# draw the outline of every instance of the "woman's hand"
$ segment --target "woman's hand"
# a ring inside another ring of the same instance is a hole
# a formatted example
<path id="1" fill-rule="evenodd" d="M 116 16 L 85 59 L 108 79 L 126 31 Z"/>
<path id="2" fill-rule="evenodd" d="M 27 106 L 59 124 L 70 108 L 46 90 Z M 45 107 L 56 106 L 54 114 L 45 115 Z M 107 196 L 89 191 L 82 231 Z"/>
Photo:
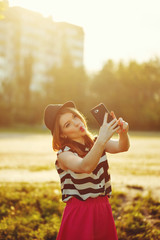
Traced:
<path id="1" fill-rule="evenodd" d="M 115 132 L 120 130 L 121 127 L 120 126 L 118 123 L 118 120 L 116 118 L 112 118 L 114 119 L 110 122 L 108 123 L 107 124 L 108 114 L 107 112 L 104 117 L 103 123 L 101 127 L 100 128 L 99 135 L 97 140 L 99 140 L 102 144 L 106 144 L 107 141 L 112 137 Z"/>
<path id="2" fill-rule="evenodd" d="M 117 132 L 117 133 L 122 134 L 120 133 L 126 132 L 127 133 L 129 129 L 129 127 L 128 123 L 123 120 L 124 119 L 120 117 L 118 120 L 118 124 L 120 127 L 119 131 L 118 129 Z M 117 119 L 113 111 L 111 111 L 111 116 L 114 118 L 112 119 Z"/>

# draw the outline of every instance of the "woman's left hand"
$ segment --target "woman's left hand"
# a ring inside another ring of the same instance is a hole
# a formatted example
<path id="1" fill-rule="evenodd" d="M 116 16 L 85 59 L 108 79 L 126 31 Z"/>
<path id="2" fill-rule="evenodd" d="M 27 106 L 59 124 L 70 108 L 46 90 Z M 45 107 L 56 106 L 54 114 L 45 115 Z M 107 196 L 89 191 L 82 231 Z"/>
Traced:
<path id="1" fill-rule="evenodd" d="M 120 127 L 119 131 L 118 129 L 117 132 L 117 133 L 121 134 L 119 133 L 125 133 L 123 132 L 127 133 L 129 129 L 129 127 L 128 123 L 123 120 L 124 119 L 120 117 L 118 120 L 118 124 Z M 112 117 L 117 119 L 113 111 L 110 112 L 112 113 L 110 113 Z"/>

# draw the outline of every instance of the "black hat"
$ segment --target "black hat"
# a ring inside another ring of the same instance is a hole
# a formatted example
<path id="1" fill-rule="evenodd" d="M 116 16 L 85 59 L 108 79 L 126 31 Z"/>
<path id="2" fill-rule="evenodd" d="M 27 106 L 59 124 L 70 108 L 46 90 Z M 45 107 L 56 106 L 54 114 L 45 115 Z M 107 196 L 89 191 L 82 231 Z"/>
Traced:
<path id="1" fill-rule="evenodd" d="M 75 102 L 69 101 L 63 104 L 50 104 L 45 108 L 44 115 L 44 121 L 46 126 L 52 133 L 53 135 L 53 131 L 54 127 L 57 114 L 59 111 L 61 109 L 65 107 L 69 107 L 76 108 L 75 104 L 73 103 Z"/>

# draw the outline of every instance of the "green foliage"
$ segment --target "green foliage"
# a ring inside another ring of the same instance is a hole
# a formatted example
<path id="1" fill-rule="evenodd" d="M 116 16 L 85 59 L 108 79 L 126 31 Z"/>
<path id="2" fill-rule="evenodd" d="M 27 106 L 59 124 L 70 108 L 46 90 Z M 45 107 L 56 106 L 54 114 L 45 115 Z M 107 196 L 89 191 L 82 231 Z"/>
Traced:
<path id="1" fill-rule="evenodd" d="M 147 197 L 142 197 L 141 195 L 137 195 L 130 203 L 122 203 L 121 208 L 119 208 L 119 215 L 116 220 L 115 223 L 116 223 L 119 240 L 129 239 L 130 240 L 137 240 L 141 239 L 148 240 L 154 239 L 159 240 L 160 238 L 160 232 L 159 228 L 160 224 L 159 218 L 160 214 L 160 203 L 152 198 L 151 195 L 145 196 Z M 154 212 L 152 212 L 152 207 L 154 210 Z"/>
<path id="2" fill-rule="evenodd" d="M 110 110 L 114 110 L 117 116 L 121 116 L 125 118 L 130 124 L 131 128 L 138 129 L 159 129 L 160 115 L 160 70 L 159 72 L 160 63 L 159 59 L 155 59 L 150 61 L 146 63 L 139 64 L 133 61 L 128 64 L 128 66 L 124 65 L 121 61 L 117 67 L 111 60 L 106 63 L 103 68 L 95 78 L 94 78 L 92 86 L 92 90 L 95 94 L 95 104 L 102 100 Z"/>
<path id="3" fill-rule="evenodd" d="M 61 202 L 61 197 L 59 185 L 56 183 L 9 183 L 7 184 L 1 184 L 0 189 L 0 239 L 15 240 L 55 240 L 59 230 L 62 214 L 65 204 Z M 138 195 L 128 201 L 128 196 L 122 192 L 113 192 L 113 195 L 110 200 L 117 230 L 119 240 L 137 240 L 141 239 L 146 240 L 160 240 L 160 232 L 159 228 L 160 224 L 160 203 L 154 199 L 149 195 L 145 197 Z"/>
<path id="4" fill-rule="evenodd" d="M 130 129 L 139 130 L 160 130 L 160 69 L 160 61 L 158 58 L 140 64 L 134 61 L 129 62 L 127 66 L 122 62 L 115 64 L 111 59 L 106 63 L 101 70 L 92 76 L 88 76 L 84 68 L 80 67 L 77 68 L 73 66 L 71 56 L 65 54 L 63 63 L 61 67 L 55 66 L 48 70 L 47 75 L 47 81 L 40 84 L 39 89 L 31 89 L 32 85 L 32 78 L 33 56 L 28 56 L 25 60 L 23 68 L 22 70 L 17 69 L 18 72 L 23 72 L 24 74 L 11 82 L 9 79 L 5 80 L 2 85 L 2 89 L 0 93 L 0 111 L 1 113 L 0 126 L 15 124 L 15 123 L 38 124 L 43 122 L 43 112 L 47 104 L 52 103 L 63 103 L 69 100 L 73 100 L 76 104 L 78 108 L 86 117 L 91 127 L 97 126 L 95 121 L 90 113 L 90 109 L 95 105 L 104 102 L 108 109 L 114 111 L 117 117 L 122 117 L 129 122 Z"/>
<path id="5" fill-rule="evenodd" d="M 0 188 L 0 196 L 1 194 L 0 203 L 0 209 L 1 207 L 0 216 L 1 221 L 0 224 L 0 239 L 11 239 L 9 240 L 27 239 L 31 240 L 35 239 L 42 240 L 47 239 L 45 240 L 55 239 L 60 225 L 60 222 L 63 209 L 60 199 L 59 191 L 56 192 L 56 195 L 53 190 L 60 187 L 56 184 L 27 184 L 9 184 L 6 192 L 6 186 L 4 183 Z"/>
<path id="6" fill-rule="evenodd" d="M 60 67 L 53 67 L 53 68 L 49 70 L 48 75 L 49 75 L 51 80 L 43 85 L 44 95 L 46 99 L 50 102 L 58 103 L 60 102 L 64 102 L 73 99 L 77 104 L 77 106 L 82 107 L 84 108 L 86 97 L 87 99 L 87 76 L 83 67 L 79 67 L 75 68 L 72 64 L 69 56 L 65 56 L 65 60 L 62 66 Z"/>

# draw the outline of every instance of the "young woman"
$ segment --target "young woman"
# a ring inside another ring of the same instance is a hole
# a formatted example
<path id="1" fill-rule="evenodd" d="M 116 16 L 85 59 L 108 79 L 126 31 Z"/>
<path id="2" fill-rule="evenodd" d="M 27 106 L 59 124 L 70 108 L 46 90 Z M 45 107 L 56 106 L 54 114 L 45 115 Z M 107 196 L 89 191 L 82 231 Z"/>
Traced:
<path id="1" fill-rule="evenodd" d="M 113 112 L 112 111 L 113 120 L 109 123 L 107 123 L 107 113 L 104 117 L 103 125 L 100 128 L 98 136 L 95 139 L 88 130 L 86 122 L 82 114 L 77 110 L 75 104 L 70 101 L 63 104 L 51 104 L 46 107 L 44 117 L 45 124 L 50 130 L 53 136 L 53 148 L 57 153 L 57 159 L 55 165 L 59 175 L 61 183 L 62 199 L 66 203 L 60 228 L 57 238 L 57 240 L 118 240 L 111 208 L 108 199 L 111 194 L 111 186 L 108 162 L 106 156 L 106 152 L 113 153 L 117 153 L 129 150 L 128 124 L 122 118 L 117 120 Z M 115 140 L 111 139 L 112 135 L 117 131 L 119 135 L 119 140 Z"/>

